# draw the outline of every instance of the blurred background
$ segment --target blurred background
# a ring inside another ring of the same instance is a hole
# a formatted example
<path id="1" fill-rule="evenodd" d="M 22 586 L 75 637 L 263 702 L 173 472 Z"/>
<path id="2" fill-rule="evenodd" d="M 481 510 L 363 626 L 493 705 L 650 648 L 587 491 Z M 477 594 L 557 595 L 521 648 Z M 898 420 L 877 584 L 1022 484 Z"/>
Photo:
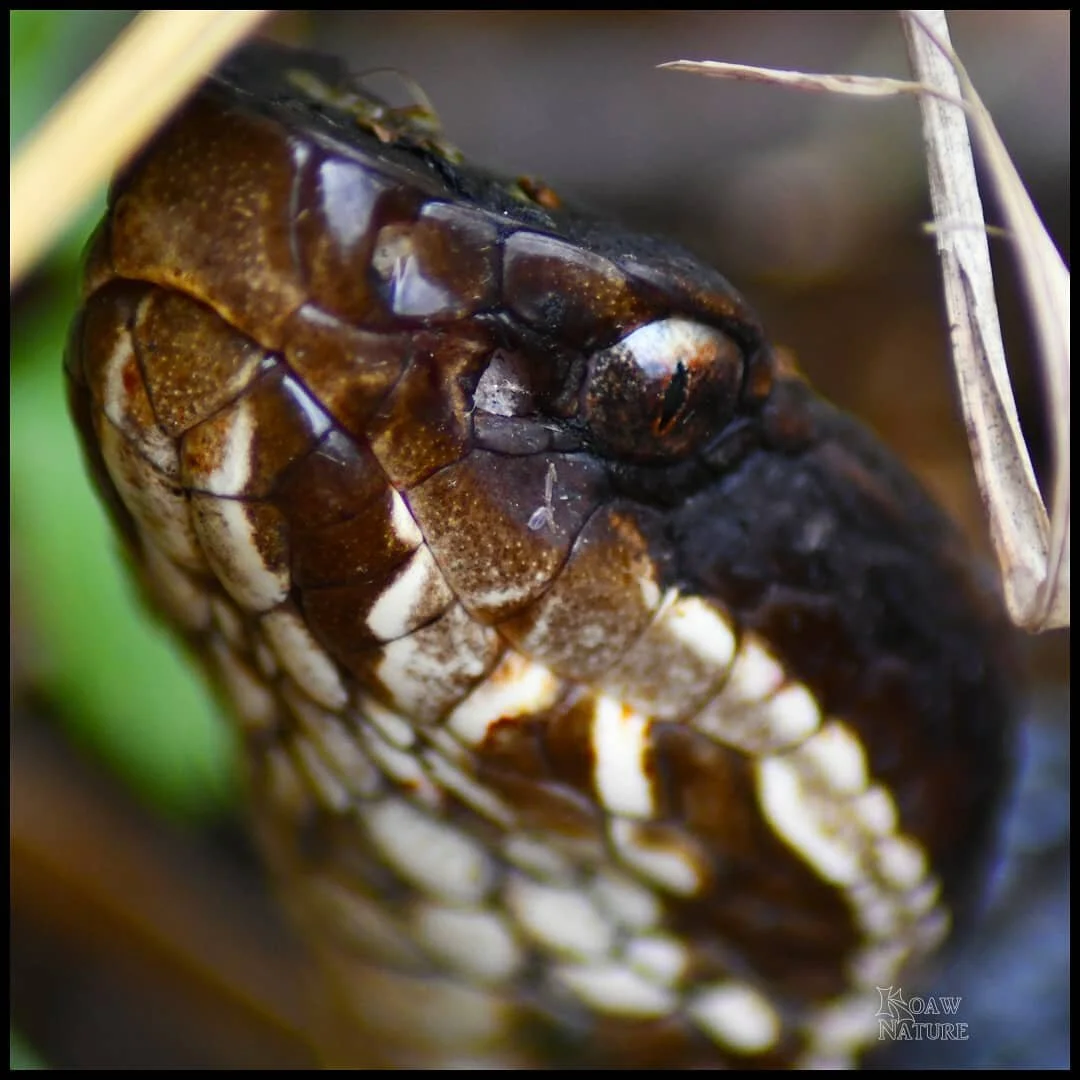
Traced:
<path id="1" fill-rule="evenodd" d="M 541 177 L 563 196 L 647 232 L 667 233 L 719 268 L 756 305 L 775 343 L 790 347 L 819 390 L 872 425 L 927 483 L 983 552 L 988 546 L 948 364 L 941 288 L 933 242 L 921 228 L 930 215 L 915 103 L 852 101 L 658 71 L 655 65 L 674 58 L 717 59 L 808 70 L 907 76 L 903 35 L 894 14 L 659 13 L 285 13 L 265 24 L 267 35 L 344 54 L 358 71 L 391 65 L 415 77 L 435 104 L 447 133 L 469 158 L 508 173 Z M 87 486 L 64 406 L 60 356 L 77 297 L 78 254 L 104 197 L 11 297 L 11 681 L 12 1063 L 64 1066 L 298 1065 L 307 1062 L 302 956 L 280 923 L 247 843 L 232 745 L 207 695 L 166 635 L 134 605 L 114 544 Z M 1025 641 L 1033 686 L 1022 741 L 1020 779 L 991 910 L 939 981 L 939 993 L 961 995 L 970 1041 L 932 1045 L 933 1062 L 916 1045 L 883 1047 L 880 1065 L 1068 1065 L 1068 632 Z M 1060 11 L 955 13 L 949 16 L 956 45 L 1065 261 L 1069 262 L 1070 16 Z M 118 34 L 132 12 L 11 12 L 11 148 Z M 1006 242 L 995 241 L 995 273 L 1022 421 L 1044 486 L 1047 480 L 1045 419 Z"/>

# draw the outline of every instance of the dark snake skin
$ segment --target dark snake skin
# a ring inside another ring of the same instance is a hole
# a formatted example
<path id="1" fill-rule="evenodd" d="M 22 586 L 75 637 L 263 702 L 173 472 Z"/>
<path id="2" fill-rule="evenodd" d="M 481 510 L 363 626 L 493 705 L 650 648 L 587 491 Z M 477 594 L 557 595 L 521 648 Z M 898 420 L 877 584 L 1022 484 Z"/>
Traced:
<path id="1" fill-rule="evenodd" d="M 464 164 L 429 122 L 378 106 L 327 58 L 262 44 L 245 48 L 211 79 L 116 184 L 87 261 L 86 298 L 67 356 L 72 407 L 90 463 L 152 600 L 185 636 L 227 697 L 247 749 L 256 825 L 269 862 L 334 987 L 317 1036 L 328 1061 L 349 1064 L 826 1065 L 851 1063 L 875 1032 L 876 985 L 914 981 L 950 928 L 966 924 L 978 898 L 1008 767 L 1015 673 L 1002 606 L 950 524 L 876 440 L 778 363 L 751 308 L 722 277 L 680 249 L 565 210 L 542 184 L 498 178 Z"/>

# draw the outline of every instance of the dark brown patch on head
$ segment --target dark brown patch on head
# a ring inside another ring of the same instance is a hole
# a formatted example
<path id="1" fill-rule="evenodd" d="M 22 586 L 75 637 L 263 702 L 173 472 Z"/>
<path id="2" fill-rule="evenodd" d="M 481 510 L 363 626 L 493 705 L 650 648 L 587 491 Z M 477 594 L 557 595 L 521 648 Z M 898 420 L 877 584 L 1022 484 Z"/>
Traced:
<path id="1" fill-rule="evenodd" d="M 280 325 L 303 301 L 299 275 L 292 258 L 291 214 L 295 171 L 294 150 L 284 131 L 276 124 L 236 108 L 226 108 L 204 96 L 196 97 L 117 184 L 112 201 L 112 262 L 118 275 L 171 287 L 212 305 L 222 316 L 267 348 L 280 345 Z"/>
<path id="2" fill-rule="evenodd" d="M 169 435 L 179 435 L 214 413 L 247 387 L 268 356 L 251 339 L 233 328 L 209 308 L 178 293 L 158 289 L 148 295 L 140 306 L 134 332 L 134 344 L 159 423 Z"/>
<path id="3" fill-rule="evenodd" d="M 283 351 L 287 362 L 306 388 L 326 411 L 354 438 L 363 439 L 367 423 L 401 377 L 408 360 L 410 345 L 408 334 L 376 333 L 356 327 L 325 312 L 313 304 L 304 304 L 283 325 Z"/>

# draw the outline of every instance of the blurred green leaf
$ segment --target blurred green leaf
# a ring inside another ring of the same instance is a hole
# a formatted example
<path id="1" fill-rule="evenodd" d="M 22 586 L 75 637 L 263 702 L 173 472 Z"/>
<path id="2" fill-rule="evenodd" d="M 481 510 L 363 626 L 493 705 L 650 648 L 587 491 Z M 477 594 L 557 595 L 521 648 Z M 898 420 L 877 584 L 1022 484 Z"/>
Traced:
<path id="1" fill-rule="evenodd" d="M 43 1061 L 37 1056 L 26 1041 L 13 1027 L 9 1027 L 9 1070 L 40 1069 L 48 1068 Z"/>

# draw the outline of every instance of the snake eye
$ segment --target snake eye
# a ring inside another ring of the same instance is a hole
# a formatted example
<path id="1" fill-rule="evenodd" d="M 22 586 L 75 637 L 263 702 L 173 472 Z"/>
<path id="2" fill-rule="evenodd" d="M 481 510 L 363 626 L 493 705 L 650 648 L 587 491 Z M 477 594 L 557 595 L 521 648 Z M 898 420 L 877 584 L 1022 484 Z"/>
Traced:
<path id="1" fill-rule="evenodd" d="M 582 413 L 590 434 L 601 451 L 642 461 L 664 461 L 687 456 L 725 426 L 733 414 L 742 379 L 744 356 L 735 341 L 719 330 L 685 318 L 673 317 L 643 325 L 618 343 L 593 355 L 582 391 Z"/>

